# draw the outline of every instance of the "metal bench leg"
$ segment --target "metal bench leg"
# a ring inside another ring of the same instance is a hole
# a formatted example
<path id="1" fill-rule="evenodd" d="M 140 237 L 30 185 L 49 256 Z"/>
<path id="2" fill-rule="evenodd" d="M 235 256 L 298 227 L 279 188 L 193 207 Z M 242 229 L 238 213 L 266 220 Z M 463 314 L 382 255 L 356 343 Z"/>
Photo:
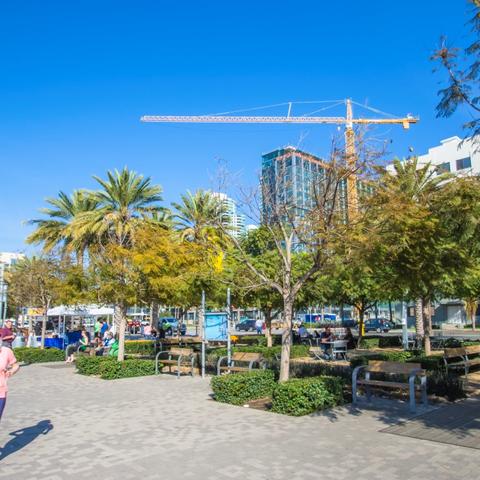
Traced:
<path id="1" fill-rule="evenodd" d="M 411 376 L 409 379 L 409 406 L 411 414 L 416 412 L 415 397 L 415 376 Z"/>
<path id="2" fill-rule="evenodd" d="M 421 386 L 422 400 L 424 407 L 427 407 L 428 405 L 427 386 L 427 377 L 425 376 L 426 377 L 421 377 Z"/>
<path id="3" fill-rule="evenodd" d="M 355 380 L 352 384 L 352 404 L 355 405 L 357 404 L 357 385 Z"/>
<path id="4" fill-rule="evenodd" d="M 178 358 L 177 363 L 177 379 L 181 378 L 180 377 L 180 373 L 181 357 L 182 359 L 181 354 Z"/>
<path id="5" fill-rule="evenodd" d="M 191 360 L 191 375 L 193 379 L 194 376 L 194 358 L 192 355 Z"/>
<path id="6" fill-rule="evenodd" d="M 366 392 L 367 402 L 371 402 L 371 386 L 369 385 L 365 385 L 366 389 Z M 367 381 L 370 380 L 370 372 L 368 372 L 365 374 L 365 378 Z"/>

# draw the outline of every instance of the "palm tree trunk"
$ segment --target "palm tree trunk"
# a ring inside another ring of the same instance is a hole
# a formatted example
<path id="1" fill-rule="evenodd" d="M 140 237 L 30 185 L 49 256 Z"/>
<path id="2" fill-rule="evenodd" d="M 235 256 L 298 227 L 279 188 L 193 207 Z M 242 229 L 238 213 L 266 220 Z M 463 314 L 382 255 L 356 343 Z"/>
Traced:
<path id="1" fill-rule="evenodd" d="M 118 361 L 124 361 L 125 353 L 125 341 L 126 319 L 126 306 L 122 304 L 115 304 L 114 307 L 114 321 L 117 328 L 118 341 L 119 345 L 118 353 L 117 358 Z"/>
<path id="2" fill-rule="evenodd" d="M 43 349 L 45 348 L 45 342 L 46 328 L 47 318 L 46 311 L 45 313 L 42 317 L 41 337 L 41 343 L 40 348 Z"/>
<path id="3" fill-rule="evenodd" d="M 422 342 L 423 344 L 424 333 L 423 310 L 422 298 L 417 298 L 415 304 L 415 321 L 416 337 L 417 347 L 421 348 Z"/>
<path id="4" fill-rule="evenodd" d="M 423 311 L 424 333 L 424 342 L 423 342 L 425 354 L 427 356 L 431 355 L 431 344 L 430 340 L 431 332 L 431 301 L 428 299 L 422 299 L 423 307 Z"/>

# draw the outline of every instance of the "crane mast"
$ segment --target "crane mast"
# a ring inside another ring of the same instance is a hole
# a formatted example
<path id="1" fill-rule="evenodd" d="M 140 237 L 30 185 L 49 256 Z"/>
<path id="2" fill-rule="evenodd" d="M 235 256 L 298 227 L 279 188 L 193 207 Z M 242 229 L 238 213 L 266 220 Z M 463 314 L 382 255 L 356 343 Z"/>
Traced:
<path id="1" fill-rule="evenodd" d="M 350 172 L 347 179 L 347 201 L 349 218 L 353 218 L 358 208 L 358 194 L 357 187 L 355 137 L 354 125 L 378 125 L 399 124 L 405 129 L 409 129 L 410 125 L 417 123 L 419 119 L 410 115 L 398 118 L 355 118 L 353 114 L 352 99 L 345 99 L 346 113 L 345 117 L 339 116 L 291 116 L 292 102 L 288 102 L 288 111 L 287 116 L 256 116 L 208 115 L 187 115 L 183 116 L 173 115 L 146 115 L 141 117 L 141 122 L 154 123 L 238 123 L 242 124 L 258 123 L 281 124 L 333 124 L 345 126 L 345 161 L 347 168 Z"/>

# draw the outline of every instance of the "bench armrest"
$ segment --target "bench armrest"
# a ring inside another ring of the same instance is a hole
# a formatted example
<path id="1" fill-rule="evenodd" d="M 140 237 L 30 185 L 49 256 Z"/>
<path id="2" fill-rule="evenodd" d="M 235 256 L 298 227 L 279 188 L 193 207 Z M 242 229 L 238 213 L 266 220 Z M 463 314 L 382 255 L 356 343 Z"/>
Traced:
<path id="1" fill-rule="evenodd" d="M 158 360 L 160 356 L 160 355 L 165 354 L 170 354 L 170 351 L 168 350 L 163 350 L 159 352 L 156 355 L 156 360 Z"/>
<path id="2" fill-rule="evenodd" d="M 222 358 L 221 356 L 217 362 L 217 375 L 220 375 L 220 368 L 223 361 L 223 360 L 227 359 L 228 361 L 228 356 L 223 356 Z"/>
<path id="3" fill-rule="evenodd" d="M 367 365 L 362 365 L 355 367 L 355 368 L 352 373 L 352 384 L 355 385 L 357 381 L 359 373 L 367 367 Z"/>

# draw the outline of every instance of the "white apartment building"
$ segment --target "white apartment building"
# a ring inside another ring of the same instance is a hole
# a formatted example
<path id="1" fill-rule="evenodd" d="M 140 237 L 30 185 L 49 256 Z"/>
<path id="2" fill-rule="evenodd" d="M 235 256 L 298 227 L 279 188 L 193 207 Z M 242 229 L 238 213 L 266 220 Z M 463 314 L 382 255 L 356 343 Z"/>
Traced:
<path id="1" fill-rule="evenodd" d="M 9 266 L 13 265 L 25 257 L 25 255 L 21 253 L 11 252 L 0 252 L 0 264 L 4 265 Z"/>
<path id="2" fill-rule="evenodd" d="M 458 136 L 454 136 L 440 141 L 440 145 L 429 148 L 428 153 L 418 156 L 418 165 L 422 166 L 429 163 L 439 172 L 451 172 L 460 175 L 480 175 L 480 138 L 476 142 L 472 138 L 462 139 Z M 388 165 L 386 170 L 393 171 L 393 165 Z"/>
<path id="3" fill-rule="evenodd" d="M 228 223 L 232 228 L 230 234 L 238 238 L 243 236 L 246 232 L 245 219 L 245 215 L 237 213 L 237 206 L 235 200 L 229 197 L 225 193 L 217 192 L 212 192 L 212 196 L 220 200 L 224 206 L 226 211 L 226 215 L 228 218 Z"/>

